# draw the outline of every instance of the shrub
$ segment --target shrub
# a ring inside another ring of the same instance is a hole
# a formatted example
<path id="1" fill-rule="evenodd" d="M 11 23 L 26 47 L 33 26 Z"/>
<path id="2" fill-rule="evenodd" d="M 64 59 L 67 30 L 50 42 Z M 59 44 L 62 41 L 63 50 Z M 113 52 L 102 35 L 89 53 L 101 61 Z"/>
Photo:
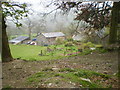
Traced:
<path id="1" fill-rule="evenodd" d="M 56 44 L 59 45 L 59 44 L 63 44 L 64 42 L 63 38 L 57 38 L 56 40 Z"/>
<path id="2" fill-rule="evenodd" d="M 77 41 L 75 40 L 72 42 L 76 45 L 81 45 L 81 41 Z"/>
<path id="3" fill-rule="evenodd" d="M 75 45 L 71 42 L 67 42 L 65 45 L 65 47 L 70 47 Z"/>
<path id="4" fill-rule="evenodd" d="M 86 45 L 90 47 L 95 47 L 95 45 L 93 43 L 89 42 L 87 42 Z"/>
<path id="5" fill-rule="evenodd" d="M 103 48 L 103 46 L 101 45 L 95 45 L 96 48 Z"/>
<path id="6" fill-rule="evenodd" d="M 75 41 L 71 38 L 68 38 L 67 41 Z"/>
<path id="7" fill-rule="evenodd" d="M 116 75 L 119 79 L 120 78 L 120 71 L 116 73 Z"/>
<path id="8" fill-rule="evenodd" d="M 87 49 L 82 52 L 83 55 L 87 55 L 91 53 L 93 51 L 89 49 Z"/>
<path id="9" fill-rule="evenodd" d="M 81 45 L 82 49 L 86 49 L 84 50 L 89 49 L 91 49 L 89 48 L 94 47 L 96 46 L 92 43 L 90 42 L 86 42 L 88 43 L 85 43 Z"/>
<path id="10" fill-rule="evenodd" d="M 100 53 L 105 53 L 109 50 L 102 48 L 97 48 L 96 51 L 98 51 Z"/>

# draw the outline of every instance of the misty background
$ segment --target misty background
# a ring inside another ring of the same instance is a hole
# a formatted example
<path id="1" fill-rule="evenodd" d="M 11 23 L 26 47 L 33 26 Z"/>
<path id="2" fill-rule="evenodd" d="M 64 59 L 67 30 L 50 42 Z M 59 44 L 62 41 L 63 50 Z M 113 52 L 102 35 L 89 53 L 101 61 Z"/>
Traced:
<path id="1" fill-rule="evenodd" d="M 67 35 L 71 35 L 71 36 L 73 35 L 75 30 L 80 28 L 81 27 L 88 25 L 89 24 L 87 24 L 83 21 L 82 20 L 79 24 L 79 26 L 80 27 L 76 28 L 78 24 L 78 21 L 75 21 L 74 19 L 76 16 L 77 15 L 73 12 L 76 10 L 72 9 L 70 12 L 66 13 L 63 13 L 61 10 L 57 9 L 56 11 L 56 6 L 51 4 L 53 0 L 44 0 L 46 1 L 38 0 L 14 0 L 10 1 L 13 2 L 26 3 L 28 5 L 27 10 L 29 10 L 28 15 L 28 17 L 26 17 L 18 21 L 22 23 L 22 27 L 17 28 L 13 21 L 11 17 L 7 17 L 7 30 L 8 38 L 14 35 L 29 35 L 30 29 L 31 31 L 31 33 L 38 34 L 38 33 L 49 32 L 54 32 L 59 31 L 65 33 Z"/>

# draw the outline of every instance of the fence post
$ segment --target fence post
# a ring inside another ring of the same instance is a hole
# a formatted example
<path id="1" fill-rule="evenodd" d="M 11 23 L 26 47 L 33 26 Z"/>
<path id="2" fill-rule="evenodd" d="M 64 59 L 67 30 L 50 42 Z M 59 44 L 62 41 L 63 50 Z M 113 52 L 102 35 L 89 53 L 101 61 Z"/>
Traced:
<path id="1" fill-rule="evenodd" d="M 41 51 L 41 57 L 43 54 L 42 49 Z"/>

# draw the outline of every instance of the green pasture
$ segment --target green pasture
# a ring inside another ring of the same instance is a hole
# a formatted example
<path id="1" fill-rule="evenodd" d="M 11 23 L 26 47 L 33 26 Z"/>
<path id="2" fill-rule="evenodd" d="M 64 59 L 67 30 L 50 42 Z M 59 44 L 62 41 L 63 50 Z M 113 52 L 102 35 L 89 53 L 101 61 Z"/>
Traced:
<path id="1" fill-rule="evenodd" d="M 47 49 L 48 48 L 44 46 L 40 46 L 26 45 L 11 45 L 10 43 L 10 47 L 13 58 L 21 59 L 26 60 L 33 60 L 31 61 L 40 60 L 51 60 L 55 59 L 53 60 L 58 59 L 65 57 L 66 57 L 68 56 L 64 56 L 67 54 L 77 52 L 77 48 L 73 46 L 74 47 L 64 47 L 64 45 L 56 45 L 58 46 L 53 45 L 48 47 L 54 51 L 52 51 L 48 52 Z M 70 49 L 69 51 L 65 51 L 68 49 Z M 41 54 L 42 51 L 42 55 L 38 55 Z"/>
<path id="2" fill-rule="evenodd" d="M 89 54 L 94 51 L 98 51 L 98 52 L 102 53 L 106 52 L 106 50 L 98 47 L 101 47 L 101 45 L 96 45 L 90 42 L 87 43 L 82 43 L 81 45 L 77 45 L 73 43 L 72 44 L 70 43 L 58 45 L 43 46 L 27 45 L 14 45 L 10 44 L 10 47 L 13 58 L 21 59 L 25 60 L 29 60 L 33 61 L 38 60 L 51 60 L 60 59 L 65 57 L 69 57 L 79 55 L 85 55 Z M 90 47 L 94 47 L 97 49 L 93 50 L 90 50 Z M 82 52 L 78 52 L 78 49 L 82 49 Z M 48 51 L 47 48 L 51 49 L 51 51 Z M 87 49 L 86 47 L 87 45 Z"/>

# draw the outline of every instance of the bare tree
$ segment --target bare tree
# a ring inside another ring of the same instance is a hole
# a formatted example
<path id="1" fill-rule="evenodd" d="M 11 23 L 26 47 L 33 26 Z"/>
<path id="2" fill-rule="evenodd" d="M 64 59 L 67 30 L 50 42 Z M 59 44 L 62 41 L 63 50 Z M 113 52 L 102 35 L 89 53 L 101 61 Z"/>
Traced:
<path id="1" fill-rule="evenodd" d="M 110 37 L 109 39 L 110 43 L 115 43 L 117 40 L 116 41 L 117 37 L 117 28 L 118 30 L 117 25 L 118 27 L 119 13 L 120 8 L 119 5 L 120 7 L 120 2 L 114 2 L 114 3 L 110 1 L 100 2 L 89 2 L 85 3 L 80 1 L 81 0 L 76 1 L 66 0 L 59 1 L 61 0 L 54 0 L 57 2 L 53 2 L 55 3 L 53 4 L 57 6 L 57 9 L 63 10 L 64 13 L 68 13 L 71 9 L 74 9 L 76 14 L 77 14 L 76 18 L 74 19 L 80 21 L 82 20 L 85 21 L 91 25 L 91 27 L 95 29 L 96 30 L 102 29 L 104 27 L 108 25 L 110 25 L 111 29 L 110 30 Z M 112 14 L 111 12 L 112 10 Z"/>

